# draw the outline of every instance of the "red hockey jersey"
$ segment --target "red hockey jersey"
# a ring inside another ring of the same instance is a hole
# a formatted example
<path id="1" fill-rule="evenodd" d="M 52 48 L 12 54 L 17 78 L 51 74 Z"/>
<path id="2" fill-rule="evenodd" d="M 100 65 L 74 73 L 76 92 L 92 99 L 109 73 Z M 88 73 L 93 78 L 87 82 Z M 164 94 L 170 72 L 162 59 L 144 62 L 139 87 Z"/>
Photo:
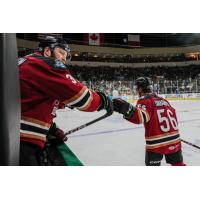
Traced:
<path id="1" fill-rule="evenodd" d="M 128 119 L 129 121 L 137 124 L 144 123 L 145 130 L 146 148 L 147 151 L 160 153 L 165 154 L 173 153 L 179 151 L 181 148 L 180 136 L 179 135 L 177 118 L 175 109 L 173 108 L 167 100 L 161 98 L 154 95 L 146 95 L 148 96 L 141 97 L 138 101 L 136 105 L 136 109 L 132 117 Z"/>
<path id="2" fill-rule="evenodd" d="M 20 58 L 18 62 L 19 66 L 20 83 L 21 91 L 21 111 L 22 109 L 21 118 L 21 128 L 20 135 L 21 141 L 28 141 L 43 147 L 46 141 L 46 135 L 50 127 L 56 112 L 60 105 L 64 104 L 70 106 L 75 107 L 81 111 L 90 112 L 96 111 L 99 107 L 101 103 L 99 95 L 93 91 L 88 89 L 87 87 L 83 85 L 72 76 L 67 68 L 64 64 L 57 60 L 50 58 L 43 57 L 40 53 L 36 52 L 34 54 Z"/>

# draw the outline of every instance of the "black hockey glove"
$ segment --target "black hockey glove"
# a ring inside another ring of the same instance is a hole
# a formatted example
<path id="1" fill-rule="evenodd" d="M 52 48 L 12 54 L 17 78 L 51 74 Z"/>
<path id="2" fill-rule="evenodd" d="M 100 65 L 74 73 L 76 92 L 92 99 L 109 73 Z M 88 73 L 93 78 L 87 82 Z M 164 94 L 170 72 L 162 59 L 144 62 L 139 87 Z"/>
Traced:
<path id="1" fill-rule="evenodd" d="M 105 109 L 106 110 L 108 114 L 112 114 L 113 112 L 113 104 L 109 97 L 105 95 L 105 94 L 101 92 L 97 92 L 98 96 L 99 95 L 101 99 L 101 104 L 99 108 L 98 107 L 98 111 Z"/>
<path id="2" fill-rule="evenodd" d="M 113 103 L 114 111 L 119 112 L 117 113 L 123 114 L 126 119 L 127 117 L 127 119 L 131 117 L 135 111 L 135 107 L 129 103 L 119 98 L 115 98 L 117 99 L 113 99 Z"/>
<path id="3" fill-rule="evenodd" d="M 56 124 L 57 123 L 52 123 L 52 124 L 48 132 L 47 139 L 48 142 L 53 144 L 60 143 L 67 141 L 68 138 L 65 135 L 64 131 L 57 127 Z"/>

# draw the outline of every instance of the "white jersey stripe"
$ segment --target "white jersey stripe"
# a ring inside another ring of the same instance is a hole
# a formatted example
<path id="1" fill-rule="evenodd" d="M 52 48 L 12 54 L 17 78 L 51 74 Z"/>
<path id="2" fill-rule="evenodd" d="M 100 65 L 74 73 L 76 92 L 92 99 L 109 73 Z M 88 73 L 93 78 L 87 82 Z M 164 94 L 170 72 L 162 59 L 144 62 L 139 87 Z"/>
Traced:
<path id="1" fill-rule="evenodd" d="M 31 122 L 26 121 L 24 120 L 19 121 L 24 124 L 30 125 L 33 126 L 47 130 L 49 130 L 49 127 L 44 126 Z"/>
<path id="2" fill-rule="evenodd" d="M 39 133 L 34 132 L 32 131 L 24 130 L 20 130 L 20 133 L 23 133 L 33 135 L 39 136 L 45 138 L 46 138 L 46 135 Z"/>

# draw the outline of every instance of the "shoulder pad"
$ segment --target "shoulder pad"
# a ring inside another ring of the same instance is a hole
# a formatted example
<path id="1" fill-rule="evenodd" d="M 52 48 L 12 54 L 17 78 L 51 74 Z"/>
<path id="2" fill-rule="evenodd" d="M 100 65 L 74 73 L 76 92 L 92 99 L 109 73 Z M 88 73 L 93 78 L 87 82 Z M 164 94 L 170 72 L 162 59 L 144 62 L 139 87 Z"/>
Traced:
<path id="1" fill-rule="evenodd" d="M 19 58 L 18 61 L 18 66 L 25 62 L 27 59 L 23 57 L 21 58 Z"/>
<path id="2" fill-rule="evenodd" d="M 34 54 L 32 55 L 31 56 L 39 59 L 43 61 L 50 66 L 57 69 L 61 69 L 65 70 L 69 68 L 68 67 L 60 61 L 58 60 L 54 60 L 56 59 L 41 56 Z"/>
<path id="3" fill-rule="evenodd" d="M 150 94 L 146 94 L 146 95 L 141 97 L 140 99 L 148 99 L 155 98 L 159 98 L 156 94 L 152 93 L 148 93 Z"/>

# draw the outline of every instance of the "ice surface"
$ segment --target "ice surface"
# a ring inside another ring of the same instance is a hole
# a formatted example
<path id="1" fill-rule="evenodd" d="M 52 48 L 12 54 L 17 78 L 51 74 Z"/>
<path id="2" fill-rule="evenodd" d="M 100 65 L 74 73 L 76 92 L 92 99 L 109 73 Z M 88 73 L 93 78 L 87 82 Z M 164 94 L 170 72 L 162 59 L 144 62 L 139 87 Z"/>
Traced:
<path id="1" fill-rule="evenodd" d="M 115 113 L 113 115 L 103 120 L 71 134 L 67 142 L 68 145 L 71 149 L 85 165 L 90 166 L 144 166 L 145 148 L 144 130 L 143 125 L 135 125 L 123 119 L 122 115 Z M 184 100 L 180 101 L 170 101 L 171 103 L 177 111 L 177 115 L 179 123 L 179 127 L 181 138 L 185 140 L 200 146 L 200 101 L 194 100 Z M 60 127 L 64 130 L 67 131 L 92 120 L 104 114 L 104 111 L 100 112 L 86 113 L 66 108 L 65 110 L 61 110 L 57 112 L 57 117 L 55 120 Z M 186 144 L 182 143 L 182 146 L 184 161 L 187 165 L 194 166 L 200 166 L 200 150 Z M 163 158 L 162 165 L 167 165 Z"/>

